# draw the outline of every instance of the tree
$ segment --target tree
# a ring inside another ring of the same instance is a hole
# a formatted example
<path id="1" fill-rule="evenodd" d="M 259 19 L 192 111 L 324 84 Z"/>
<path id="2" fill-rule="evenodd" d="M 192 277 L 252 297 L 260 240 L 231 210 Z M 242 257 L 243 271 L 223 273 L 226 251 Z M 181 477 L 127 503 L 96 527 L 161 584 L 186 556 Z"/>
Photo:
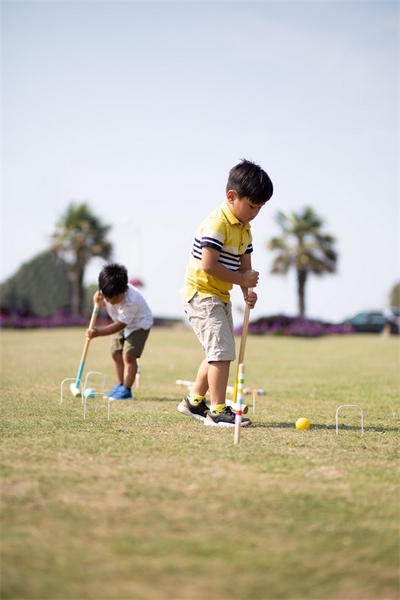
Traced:
<path id="1" fill-rule="evenodd" d="M 102 223 L 91 211 L 90 207 L 85 203 L 78 205 L 71 203 L 57 224 L 55 232 L 52 237 L 52 249 L 69 263 L 69 275 L 72 286 L 72 315 L 81 316 L 84 312 L 84 289 L 83 284 L 85 269 L 92 257 L 101 257 L 107 259 L 111 256 L 112 244 L 105 238 L 111 227 Z"/>
<path id="2" fill-rule="evenodd" d="M 266 247 L 277 253 L 272 265 L 271 272 L 277 274 L 286 274 L 290 268 L 295 267 L 297 274 L 298 313 L 302 318 L 305 314 L 305 291 L 307 279 L 310 273 L 320 276 L 326 273 L 335 273 L 338 255 L 334 247 L 335 239 L 332 235 L 322 233 L 323 222 L 314 212 L 312 208 L 306 207 L 301 213 L 291 212 L 288 216 L 281 212 L 277 214 L 276 220 L 282 229 L 282 235 L 271 239 Z"/>
<path id="3" fill-rule="evenodd" d="M 49 317 L 54 315 L 61 310 L 69 313 L 71 298 L 71 285 L 68 275 L 68 264 L 51 251 L 47 251 L 38 255 L 30 261 L 22 265 L 15 274 L 1 285 L 1 299 L 2 311 L 8 313 L 17 313 L 28 316 Z"/>

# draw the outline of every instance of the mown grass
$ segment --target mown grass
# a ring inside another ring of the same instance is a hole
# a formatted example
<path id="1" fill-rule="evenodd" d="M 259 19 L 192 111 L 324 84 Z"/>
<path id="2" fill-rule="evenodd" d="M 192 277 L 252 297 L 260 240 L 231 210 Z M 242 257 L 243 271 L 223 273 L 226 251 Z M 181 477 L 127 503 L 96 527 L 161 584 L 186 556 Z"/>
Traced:
<path id="1" fill-rule="evenodd" d="M 186 389 L 176 385 L 176 379 L 193 379 L 203 354 L 193 334 L 185 329 L 153 329 L 141 365 L 141 384 L 133 403 L 115 403 L 107 422 L 107 402 L 97 398 L 88 402 L 87 420 L 83 420 L 82 404 L 65 389 L 64 402 L 60 404 L 60 381 L 76 374 L 84 341 L 84 329 L 2 332 L 2 515 L 1 598 L 68 600 L 276 600 L 280 599 L 387 600 L 399 599 L 399 349 L 397 337 L 353 336 L 307 340 L 249 336 L 246 351 L 246 386 L 266 389 L 266 396 L 258 396 L 252 427 L 242 431 L 240 446 L 233 445 L 233 431 L 207 427 L 178 413 L 176 407 Z M 113 378 L 107 338 L 92 341 L 85 370 L 104 371 L 112 388 Z M 365 434 L 361 437 L 359 413 L 353 409 L 341 409 L 339 436 L 335 430 L 335 410 L 340 404 L 360 404 L 365 415 Z M 302 415 L 312 422 L 310 431 L 297 431 L 293 423 Z"/>

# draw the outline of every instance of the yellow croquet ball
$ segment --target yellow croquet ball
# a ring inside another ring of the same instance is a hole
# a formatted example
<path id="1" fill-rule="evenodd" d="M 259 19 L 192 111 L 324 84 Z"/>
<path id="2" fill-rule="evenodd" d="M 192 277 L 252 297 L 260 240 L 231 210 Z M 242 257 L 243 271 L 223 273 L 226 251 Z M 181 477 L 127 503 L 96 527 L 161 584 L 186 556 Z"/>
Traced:
<path id="1" fill-rule="evenodd" d="M 310 423 L 308 419 L 306 418 L 298 418 L 295 424 L 296 429 L 301 430 L 308 430 L 310 427 Z"/>

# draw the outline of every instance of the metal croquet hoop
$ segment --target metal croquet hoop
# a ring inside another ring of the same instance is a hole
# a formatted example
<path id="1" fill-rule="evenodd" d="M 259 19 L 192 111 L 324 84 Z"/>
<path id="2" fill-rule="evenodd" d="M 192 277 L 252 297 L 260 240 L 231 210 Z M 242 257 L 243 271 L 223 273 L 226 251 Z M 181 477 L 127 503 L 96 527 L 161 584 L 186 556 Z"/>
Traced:
<path id="1" fill-rule="evenodd" d="M 104 373 L 97 371 L 89 371 L 86 375 L 83 388 L 85 390 L 90 387 L 93 387 L 95 391 L 103 392 L 104 393 L 105 392 L 106 382 L 106 376 Z M 96 380 L 96 384 L 89 385 L 89 382 L 90 378 L 94 378 L 98 380 L 100 382 L 101 380 L 101 384 L 97 385 L 97 381 Z"/>
<path id="2" fill-rule="evenodd" d="M 339 406 L 336 410 L 336 433 L 338 436 L 339 430 L 339 411 L 343 408 L 358 408 L 360 412 L 361 424 L 361 434 L 363 437 L 364 433 L 364 416 L 362 408 L 359 405 L 355 404 L 344 404 Z"/>
<path id="3" fill-rule="evenodd" d="M 94 376 L 96 376 L 102 380 L 100 390 L 103 394 L 105 390 L 106 377 L 103 372 L 95 371 L 89 371 L 86 375 L 84 383 L 80 380 L 78 381 L 76 377 L 72 378 L 67 378 L 62 381 L 60 387 L 60 404 L 63 404 L 64 396 L 64 386 L 65 382 L 71 381 L 75 381 L 78 385 L 76 386 L 79 390 L 81 397 L 81 401 L 83 405 L 83 393 L 86 388 L 90 387 L 89 383 L 89 379 Z"/>
<path id="4" fill-rule="evenodd" d="M 110 421 L 111 415 L 111 404 L 115 402 L 120 403 L 125 403 L 130 402 L 134 399 L 117 400 L 109 397 L 105 398 L 104 396 L 104 392 L 93 392 L 93 395 L 89 396 L 83 396 L 83 417 L 86 421 L 87 409 L 87 401 L 94 398 L 99 397 L 107 401 L 108 405 L 107 410 L 107 420 Z"/>
<path id="5" fill-rule="evenodd" d="M 62 380 L 60 388 L 60 404 L 63 404 L 63 395 L 64 383 L 70 381 L 78 382 L 77 381 L 76 376 L 72 378 L 67 378 L 63 380 Z M 82 383 L 79 379 L 79 389 L 82 397 L 83 385 L 82 387 Z M 83 404 L 83 399 L 82 402 Z"/>
<path id="6" fill-rule="evenodd" d="M 84 396 L 83 401 L 83 419 L 86 420 L 86 404 L 88 400 L 94 400 L 92 399 L 99 395 L 102 399 L 107 400 L 107 421 L 110 421 L 111 417 L 111 405 L 115 402 L 126 404 L 124 403 L 128 402 L 132 402 L 133 398 L 131 398 L 124 400 L 116 400 L 113 398 L 104 398 L 104 392 L 94 392 L 92 396 Z"/>
<path id="7" fill-rule="evenodd" d="M 115 402 L 122 402 L 126 403 L 133 399 L 116 400 L 116 399 L 105 396 L 105 391 L 106 377 L 103 372 L 95 371 L 89 371 L 86 376 L 85 381 L 83 388 L 84 390 L 82 395 L 83 413 L 83 417 L 86 421 L 87 411 L 87 401 L 94 398 L 99 397 L 102 399 L 107 400 L 108 405 L 107 410 L 107 420 L 110 421 L 111 415 L 111 404 Z M 96 389 L 93 389 L 93 395 L 86 396 L 84 391 L 91 387 L 89 383 L 90 378 L 97 378 L 97 384 Z"/>

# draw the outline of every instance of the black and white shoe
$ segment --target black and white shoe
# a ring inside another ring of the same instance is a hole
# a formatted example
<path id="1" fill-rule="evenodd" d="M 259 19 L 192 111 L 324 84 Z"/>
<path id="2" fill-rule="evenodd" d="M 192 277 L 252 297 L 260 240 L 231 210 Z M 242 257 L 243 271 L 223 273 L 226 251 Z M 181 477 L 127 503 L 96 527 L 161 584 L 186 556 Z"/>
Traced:
<path id="1" fill-rule="evenodd" d="M 235 425 L 236 413 L 227 405 L 224 410 L 218 414 L 214 413 L 210 410 L 208 410 L 204 424 L 208 426 L 229 427 L 234 427 Z M 251 425 L 251 420 L 247 418 L 242 417 L 241 426 L 244 427 Z"/>
<path id="2" fill-rule="evenodd" d="M 200 403 L 195 405 L 191 404 L 188 397 L 185 397 L 178 406 L 178 411 L 183 414 L 197 419 L 205 421 L 207 412 L 209 408 L 203 399 Z"/>

